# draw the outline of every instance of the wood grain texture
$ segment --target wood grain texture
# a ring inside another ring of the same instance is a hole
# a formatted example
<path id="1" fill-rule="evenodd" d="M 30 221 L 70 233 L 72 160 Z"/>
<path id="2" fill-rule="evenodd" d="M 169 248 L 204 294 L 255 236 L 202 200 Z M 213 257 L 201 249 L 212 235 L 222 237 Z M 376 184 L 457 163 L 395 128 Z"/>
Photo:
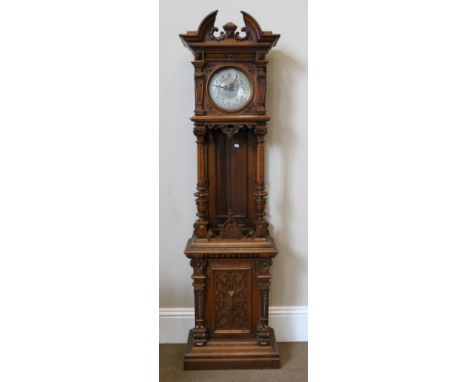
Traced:
<path id="1" fill-rule="evenodd" d="M 195 315 L 195 326 L 190 332 L 184 364 L 186 369 L 215 368 L 277 368 L 280 364 L 273 328 L 269 327 L 268 314 L 271 259 L 277 255 L 277 249 L 269 233 L 265 212 L 267 193 L 265 189 L 264 164 L 268 115 L 265 106 L 267 54 L 281 36 L 263 30 L 253 17 L 242 11 L 245 27 L 238 29 L 234 23 L 227 22 L 221 32 L 214 25 L 217 12 L 209 13 L 196 30 L 179 36 L 193 54 L 195 105 L 193 120 L 197 146 L 197 189 L 196 195 L 197 216 L 194 226 L 193 237 L 187 243 L 185 254 L 190 259 L 193 268 Z M 252 84 L 252 97 L 241 108 L 230 111 L 218 107 L 210 97 L 208 89 L 211 78 L 219 69 L 233 67 L 243 72 Z"/>
<path id="2" fill-rule="evenodd" d="M 255 340 L 210 340 L 205 347 L 197 347 L 193 345 L 193 340 L 190 332 L 187 343 L 187 349 L 184 358 L 184 370 L 211 369 L 253 369 L 280 368 L 281 364 L 280 357 L 276 340 L 273 333 L 270 346 L 259 346 Z"/>
<path id="3" fill-rule="evenodd" d="M 184 370 L 182 361 L 186 348 L 186 344 L 165 344 L 159 345 L 159 380 L 162 382 L 218 382 L 223 381 L 230 382 L 234 381 L 251 382 L 265 381 L 272 382 L 307 382 L 307 371 L 308 367 L 307 360 L 307 342 L 278 342 L 278 347 L 281 358 L 281 369 L 268 369 L 268 368 L 253 370 L 230 370 L 228 374 L 223 370 Z"/>

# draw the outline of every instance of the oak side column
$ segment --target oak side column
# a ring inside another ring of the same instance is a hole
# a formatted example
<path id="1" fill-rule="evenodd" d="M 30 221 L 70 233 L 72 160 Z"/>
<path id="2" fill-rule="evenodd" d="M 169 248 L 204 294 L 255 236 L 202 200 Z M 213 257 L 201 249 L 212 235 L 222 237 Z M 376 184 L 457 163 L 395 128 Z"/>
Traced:
<path id="1" fill-rule="evenodd" d="M 254 194 L 255 198 L 256 213 L 255 230 L 256 237 L 266 237 L 268 233 L 268 226 L 265 217 L 265 209 L 267 192 L 265 192 L 264 171 L 264 140 L 267 130 L 265 125 L 257 125 L 254 129 L 254 133 L 256 137 L 256 167 L 255 190 Z"/>
<path id="2" fill-rule="evenodd" d="M 258 344 L 263 346 L 271 344 L 272 329 L 269 326 L 269 292 L 271 276 L 269 272 L 269 268 L 272 264 L 272 259 L 263 259 L 258 261 L 257 262 L 257 283 L 260 294 L 260 322 L 257 328 L 256 336 Z"/>
<path id="3" fill-rule="evenodd" d="M 267 61 L 265 61 L 265 52 L 256 52 L 256 60 L 255 62 L 257 70 L 258 97 L 258 111 L 262 113 L 266 112 L 265 104 L 266 88 L 266 69 Z"/>
<path id="4" fill-rule="evenodd" d="M 196 60 L 191 62 L 194 67 L 195 93 L 195 115 L 200 115 L 204 114 L 203 102 L 204 96 L 204 88 L 205 76 L 204 69 L 206 62 L 202 58 L 203 55 L 199 52 L 197 53 Z"/>
<path id="5" fill-rule="evenodd" d="M 197 214 L 197 219 L 194 225 L 194 233 L 197 238 L 207 238 L 208 212 L 208 199 L 207 176 L 207 127 L 203 124 L 196 124 L 194 128 L 194 133 L 198 139 L 196 140 L 197 146 L 197 191 L 194 195 L 196 196 Z"/>
<path id="6" fill-rule="evenodd" d="M 206 277 L 204 271 L 207 262 L 203 260 L 191 260 L 190 264 L 193 269 L 193 275 L 192 275 L 194 291 L 195 319 L 195 326 L 192 330 L 193 341 L 195 346 L 202 346 L 206 344 L 207 340 L 207 331 L 204 318 L 205 304 L 205 281 Z"/>

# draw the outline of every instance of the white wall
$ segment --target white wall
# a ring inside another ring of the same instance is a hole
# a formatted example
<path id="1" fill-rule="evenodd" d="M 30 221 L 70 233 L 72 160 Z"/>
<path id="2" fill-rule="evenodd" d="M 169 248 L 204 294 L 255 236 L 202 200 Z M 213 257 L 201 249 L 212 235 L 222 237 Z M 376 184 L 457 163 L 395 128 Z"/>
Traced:
<path id="1" fill-rule="evenodd" d="M 201 20 L 211 11 L 219 9 L 216 25 L 220 27 L 229 20 L 241 27 L 243 23 L 240 11 L 244 10 L 254 16 L 263 29 L 282 34 L 278 44 L 269 54 L 267 72 L 267 107 L 271 120 L 267 137 L 266 168 L 268 199 L 267 213 L 273 234 L 280 252 L 272 268 L 271 306 L 307 306 L 307 300 L 307 1 L 298 1 L 293 8 L 291 2 L 253 1 L 192 1 L 166 0 L 160 3 L 160 270 L 160 308 L 182 308 L 194 306 L 189 262 L 183 253 L 187 239 L 191 236 L 195 213 L 194 193 L 196 185 L 196 147 L 190 118 L 193 114 L 194 103 L 192 54 L 182 44 L 178 35 L 189 30 L 196 30 Z"/>

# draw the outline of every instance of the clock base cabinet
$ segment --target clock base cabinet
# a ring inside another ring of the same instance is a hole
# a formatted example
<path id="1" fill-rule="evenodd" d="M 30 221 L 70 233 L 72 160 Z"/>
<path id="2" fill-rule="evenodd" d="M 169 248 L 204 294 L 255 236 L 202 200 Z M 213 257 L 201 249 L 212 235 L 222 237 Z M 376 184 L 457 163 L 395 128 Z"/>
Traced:
<path id="1" fill-rule="evenodd" d="M 270 276 L 269 270 L 272 264 L 272 259 L 277 253 L 273 239 L 261 239 L 214 242 L 206 240 L 190 239 L 184 252 L 191 260 L 195 307 L 195 323 L 188 336 L 187 349 L 184 359 L 184 369 L 280 368 L 280 359 L 273 329 L 269 326 L 268 319 Z"/>

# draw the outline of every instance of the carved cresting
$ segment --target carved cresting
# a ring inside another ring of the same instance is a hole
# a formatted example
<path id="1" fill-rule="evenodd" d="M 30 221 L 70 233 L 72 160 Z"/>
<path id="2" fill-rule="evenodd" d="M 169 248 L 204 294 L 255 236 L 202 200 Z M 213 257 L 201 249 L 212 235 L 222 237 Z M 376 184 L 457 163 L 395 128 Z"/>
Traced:
<path id="1" fill-rule="evenodd" d="M 205 282 L 206 278 L 204 270 L 206 263 L 204 260 L 191 260 L 190 264 L 193 269 L 193 273 L 192 277 L 193 281 L 195 305 L 195 326 L 192 330 L 193 339 L 195 346 L 202 346 L 206 344 L 208 335 L 204 319 L 205 291 Z"/>
<path id="2" fill-rule="evenodd" d="M 197 191 L 194 195 L 196 196 L 197 214 L 197 219 L 194 226 L 195 230 L 195 235 L 200 238 L 206 238 L 207 234 L 208 214 L 207 215 L 208 203 L 207 167 L 207 130 L 205 125 L 201 123 L 202 124 L 196 124 L 194 128 L 194 133 L 197 138 Z"/>
<path id="3" fill-rule="evenodd" d="M 257 283 L 260 293 L 260 299 L 261 303 L 260 310 L 260 322 L 257 327 L 257 331 L 256 335 L 258 344 L 261 345 L 269 345 L 271 341 L 272 330 L 269 326 L 269 297 L 270 277 L 269 268 L 272 264 L 272 259 L 263 259 L 257 261 Z"/>
<path id="4" fill-rule="evenodd" d="M 256 42 L 268 44 L 269 49 L 270 48 L 275 45 L 277 40 L 279 39 L 279 35 L 267 31 L 263 31 L 257 21 L 250 15 L 247 12 L 241 11 L 245 26 L 241 28 L 241 32 L 245 34 L 242 37 L 240 32 L 236 32 L 237 26 L 231 22 L 226 23 L 223 27 L 224 31 L 219 32 L 218 37 L 216 34 L 219 30 L 214 25 L 216 19 L 217 11 L 213 11 L 202 20 L 197 31 L 192 31 L 182 35 L 184 43 L 194 43 L 213 40 L 220 41 L 231 40 L 241 42 Z"/>

